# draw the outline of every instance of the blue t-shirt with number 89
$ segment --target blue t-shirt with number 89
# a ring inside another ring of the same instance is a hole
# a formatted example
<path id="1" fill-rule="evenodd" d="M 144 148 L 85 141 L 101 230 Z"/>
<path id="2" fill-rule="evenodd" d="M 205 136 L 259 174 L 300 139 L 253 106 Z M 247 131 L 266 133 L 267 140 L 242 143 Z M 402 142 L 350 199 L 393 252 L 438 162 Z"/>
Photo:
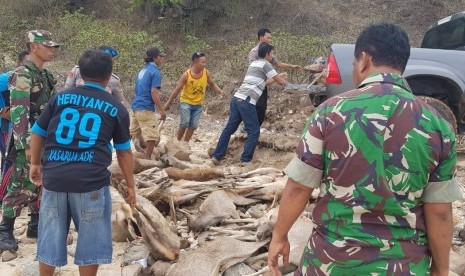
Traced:
<path id="1" fill-rule="evenodd" d="M 121 150 L 130 150 L 129 115 L 124 106 L 100 86 L 93 83 L 87 83 L 83 86 L 70 88 L 53 96 L 32 129 L 32 132 L 45 137 L 45 146 L 42 158 L 43 172 L 43 185 L 47 190 L 59 192 L 69 192 L 82 193 L 100 189 L 102 187 L 110 184 L 110 173 L 107 169 L 112 160 L 112 149 Z M 114 140 L 111 146 L 110 140 Z"/>

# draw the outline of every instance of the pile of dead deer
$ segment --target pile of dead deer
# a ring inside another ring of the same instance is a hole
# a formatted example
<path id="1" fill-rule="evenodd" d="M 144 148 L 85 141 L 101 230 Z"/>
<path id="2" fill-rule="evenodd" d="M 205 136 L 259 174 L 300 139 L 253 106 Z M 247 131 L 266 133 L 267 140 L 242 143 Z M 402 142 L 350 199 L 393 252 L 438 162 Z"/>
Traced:
<path id="1" fill-rule="evenodd" d="M 146 260 L 133 265 L 140 274 L 148 259 L 147 270 L 156 275 L 220 275 L 259 275 L 266 271 L 267 245 L 270 240 L 272 229 L 277 217 L 278 202 L 287 179 L 279 169 L 268 167 L 248 171 L 246 167 L 234 166 L 220 168 L 212 167 L 207 163 L 197 162 L 185 145 L 174 142 L 166 142 L 156 154 L 158 161 L 135 158 L 135 175 L 137 186 L 137 205 L 132 209 L 126 205 L 121 197 L 124 193 L 124 181 L 116 164 L 109 168 L 112 172 L 112 184 L 120 193 L 113 192 L 113 240 L 117 242 L 130 241 L 127 252 L 134 246 L 138 248 L 139 253 L 123 259 L 123 265 L 130 265 L 135 261 Z M 312 223 L 307 212 L 294 226 L 290 235 L 291 246 L 291 265 L 287 271 L 293 271 L 299 263 L 302 251 L 310 234 Z M 139 249 L 145 245 L 147 250 Z"/>

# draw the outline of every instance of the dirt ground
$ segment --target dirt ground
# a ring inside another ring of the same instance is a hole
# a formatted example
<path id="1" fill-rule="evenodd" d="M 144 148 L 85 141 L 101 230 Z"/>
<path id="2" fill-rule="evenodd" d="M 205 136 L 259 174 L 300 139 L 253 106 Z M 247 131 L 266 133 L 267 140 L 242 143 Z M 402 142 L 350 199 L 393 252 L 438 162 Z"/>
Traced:
<path id="1" fill-rule="evenodd" d="M 239 160 L 243 147 L 244 134 L 238 130 L 231 141 L 228 154 L 220 166 L 224 170 L 239 170 L 246 171 L 261 167 L 274 167 L 282 170 L 292 157 L 294 148 L 303 129 L 306 120 L 313 110 L 309 103 L 308 97 L 273 93 L 269 102 L 269 109 L 260 140 L 254 156 L 253 162 L 245 167 L 239 167 Z M 199 129 L 195 133 L 190 144 L 193 154 L 198 158 L 194 161 L 210 166 L 211 164 L 208 154 L 214 147 L 227 118 L 228 104 L 228 99 L 214 99 L 209 100 L 202 115 Z M 26 238 L 25 234 L 28 218 L 28 211 L 24 208 L 21 217 L 17 218 L 15 235 L 19 242 L 19 248 L 16 259 L 7 252 L 3 252 L 0 268 L 1 275 L 38 275 L 38 265 L 34 260 L 36 253 L 36 245 L 35 240 Z M 122 260 L 124 256 L 124 250 L 128 247 L 127 243 L 114 242 L 113 263 L 108 265 L 101 265 L 98 275 L 134 275 L 130 267 L 121 268 Z M 78 275 L 77 266 L 73 264 L 73 254 L 75 247 L 77 235 L 76 231 L 71 231 L 68 249 L 68 265 L 56 270 L 56 275 Z M 174 139 L 178 123 L 177 106 L 173 106 L 162 131 L 162 142 L 167 140 Z M 454 203 L 454 222 L 456 229 L 463 229 L 465 222 L 465 208 L 464 201 Z M 461 183 L 465 183 L 465 153 L 461 152 L 459 156 L 459 163 L 458 178 Z M 454 246 L 454 251 L 465 253 L 465 246 Z M 465 192 L 465 186 L 461 185 Z M 8 258 L 14 258 L 8 262 Z"/>

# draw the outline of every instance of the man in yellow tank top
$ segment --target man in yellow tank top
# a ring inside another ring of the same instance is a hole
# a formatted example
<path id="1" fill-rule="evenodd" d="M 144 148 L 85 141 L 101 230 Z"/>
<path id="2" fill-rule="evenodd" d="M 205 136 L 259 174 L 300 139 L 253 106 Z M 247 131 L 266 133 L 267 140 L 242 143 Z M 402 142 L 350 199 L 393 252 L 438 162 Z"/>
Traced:
<path id="1" fill-rule="evenodd" d="M 180 99 L 180 126 L 177 133 L 177 140 L 179 141 L 183 140 L 189 142 L 194 132 L 198 125 L 203 105 L 207 84 L 216 92 L 225 97 L 225 93 L 213 82 L 210 72 L 206 68 L 206 58 L 204 53 L 200 52 L 197 52 L 192 55 L 192 67 L 183 74 L 179 80 L 177 85 L 170 96 L 164 107 L 165 110 L 168 110 L 172 102 L 179 94 L 182 91 Z"/>

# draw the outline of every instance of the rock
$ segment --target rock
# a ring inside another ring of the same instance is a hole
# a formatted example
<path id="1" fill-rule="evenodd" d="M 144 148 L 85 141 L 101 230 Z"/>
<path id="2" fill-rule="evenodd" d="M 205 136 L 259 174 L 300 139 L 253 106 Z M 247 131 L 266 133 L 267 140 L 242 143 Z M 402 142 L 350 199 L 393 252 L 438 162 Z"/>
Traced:
<path id="1" fill-rule="evenodd" d="M 76 246 L 72 245 L 68 245 L 67 247 L 67 251 L 68 255 L 71 255 L 69 256 L 74 257 L 76 252 Z"/>
<path id="2" fill-rule="evenodd" d="M 157 261 L 151 266 L 150 270 L 150 274 L 154 276 L 165 276 L 168 272 L 168 271 L 173 264 L 169 262 L 161 261 Z"/>
<path id="3" fill-rule="evenodd" d="M 457 253 L 452 250 L 451 249 L 450 256 L 450 262 L 449 260 L 450 266 L 450 271 L 452 271 L 459 275 L 464 275 L 465 273 L 465 257 L 464 259 L 465 252 L 465 248 L 462 247 Z"/>
<path id="4" fill-rule="evenodd" d="M 251 274 L 256 272 L 256 271 L 247 265 L 243 263 L 239 263 L 225 270 L 222 276 L 227 276 L 246 275 Z"/>
<path id="5" fill-rule="evenodd" d="M 26 232 L 27 226 L 23 226 L 23 227 L 16 228 L 13 232 L 13 233 L 15 237 L 19 237 L 23 235 Z"/>
<path id="6" fill-rule="evenodd" d="M 17 252 L 15 251 L 11 251 L 7 250 L 2 253 L 2 260 L 3 262 L 7 262 L 17 258 Z"/>
<path id="7" fill-rule="evenodd" d="M 23 238 L 21 238 L 20 243 L 23 244 L 36 244 L 37 240 L 38 239 L 25 237 Z"/>
<path id="8" fill-rule="evenodd" d="M 72 234 L 68 234 L 67 241 L 67 245 L 71 245 L 73 243 L 74 239 Z"/>
<path id="9" fill-rule="evenodd" d="M 122 265 L 125 266 L 129 265 L 136 261 L 145 260 L 145 267 L 146 265 L 146 260 L 148 259 L 150 252 L 149 248 L 146 245 L 142 240 L 138 239 L 131 242 L 125 252 L 123 256 Z"/>
<path id="10" fill-rule="evenodd" d="M 32 262 L 28 262 L 22 269 L 22 273 L 19 275 L 24 276 L 34 276 L 39 275 L 39 263 L 36 261 Z"/>
<path id="11" fill-rule="evenodd" d="M 271 127 L 271 126 L 270 122 L 265 121 L 262 125 L 263 128 L 270 129 Z"/>
<path id="12" fill-rule="evenodd" d="M 462 241 L 465 241 L 465 227 L 459 231 L 458 236 L 461 240 L 462 238 Z"/>
<path id="13" fill-rule="evenodd" d="M 142 266 L 138 264 L 131 264 L 127 266 L 125 266 L 123 267 L 121 275 L 124 276 L 136 276 L 140 275 L 142 270 Z"/>
<path id="14" fill-rule="evenodd" d="M 181 243 L 180 247 L 181 249 L 185 249 L 190 247 L 190 243 L 188 242 L 187 238 L 184 238 L 180 240 L 180 245 Z"/>

